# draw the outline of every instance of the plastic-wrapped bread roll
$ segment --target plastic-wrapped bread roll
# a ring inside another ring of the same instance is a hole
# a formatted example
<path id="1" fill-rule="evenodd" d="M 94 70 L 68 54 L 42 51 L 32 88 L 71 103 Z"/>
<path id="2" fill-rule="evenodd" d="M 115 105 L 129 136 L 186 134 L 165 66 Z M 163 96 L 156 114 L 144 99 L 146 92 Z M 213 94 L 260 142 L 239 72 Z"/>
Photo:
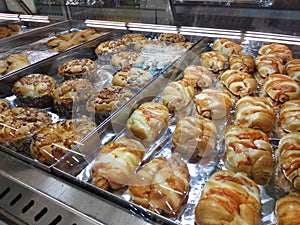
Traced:
<path id="1" fill-rule="evenodd" d="M 229 65 L 231 70 L 238 70 L 242 72 L 249 73 L 250 73 L 254 72 L 255 68 L 255 63 L 254 59 L 251 55 L 247 54 L 237 55 L 238 54 L 234 54 L 229 57 Z"/>
<path id="2" fill-rule="evenodd" d="M 286 45 L 275 43 L 273 43 L 268 45 L 264 45 L 259 49 L 258 53 L 261 55 L 271 55 L 280 57 L 283 61 L 287 61 L 291 59 L 292 59 L 292 51 Z"/>
<path id="3" fill-rule="evenodd" d="M 248 177 L 255 181 L 257 184 L 264 185 L 269 181 L 274 171 L 274 164 L 272 156 L 272 147 L 269 142 L 268 136 L 264 132 L 250 128 L 245 127 L 241 126 L 229 125 L 225 130 L 225 143 L 226 149 L 224 157 L 225 167 L 230 170 L 234 172 L 242 172 L 246 173 Z"/>
<path id="4" fill-rule="evenodd" d="M 257 87 L 257 83 L 256 81 L 250 74 L 242 72 L 238 70 L 226 70 L 221 76 L 221 81 L 228 89 L 231 93 L 237 96 L 241 97 L 253 94 L 256 91 Z"/>
<path id="5" fill-rule="evenodd" d="M 174 112 L 179 111 L 183 108 L 185 108 L 193 98 L 195 94 L 195 92 L 194 88 L 188 81 L 184 80 L 178 80 L 180 81 L 169 82 L 162 92 L 162 100 L 164 105 L 168 108 L 170 112 Z"/>
<path id="6" fill-rule="evenodd" d="M 292 184 L 294 188 L 300 190 L 300 132 L 291 132 L 280 139 L 279 145 L 278 148 L 278 163 L 279 167 L 288 181 Z"/>
<path id="7" fill-rule="evenodd" d="M 285 102 L 289 100 L 298 99 L 300 98 L 300 87 L 299 83 L 298 83 L 287 75 L 279 74 L 272 74 L 265 79 L 262 89 L 262 94 L 270 96 L 274 101 L 283 102 Z"/>
<path id="8" fill-rule="evenodd" d="M 169 117 L 169 112 L 166 106 L 159 103 L 151 102 L 146 102 L 141 105 L 136 109 L 134 111 L 131 115 L 127 121 L 126 128 L 129 133 L 138 138 L 145 141 L 150 142 L 154 141 L 158 136 L 161 131 L 167 126 L 167 121 Z"/>
<path id="9" fill-rule="evenodd" d="M 189 193 L 190 185 L 189 186 L 190 176 L 187 165 L 183 161 L 178 153 L 174 153 L 170 158 L 161 157 L 153 159 L 153 160 L 143 166 L 134 176 L 129 187 L 129 193 L 133 202 L 143 206 L 144 207 L 157 213 L 161 213 L 173 215 L 180 210 Z"/>
<path id="10" fill-rule="evenodd" d="M 240 54 L 242 52 L 243 48 L 242 46 L 232 41 L 222 38 L 224 39 L 217 39 L 213 44 L 213 49 L 222 53 L 227 56 L 229 56 L 233 54 Z"/>
<path id="11" fill-rule="evenodd" d="M 201 197 L 195 208 L 195 223 L 198 225 L 218 225 L 223 224 L 246 225 L 257 225 L 258 223 L 261 206 L 260 199 L 260 193 L 258 185 L 243 173 L 235 173 L 231 171 L 227 171 L 219 170 L 210 177 L 206 183 L 202 192 Z"/>
<path id="12" fill-rule="evenodd" d="M 280 109 L 280 122 L 282 129 L 286 131 L 287 132 L 295 132 L 300 131 L 300 100 L 290 100 L 292 101 L 288 101 L 283 104 Z"/>
<path id="13" fill-rule="evenodd" d="M 268 132 L 271 131 L 276 120 L 276 115 L 273 107 L 267 98 L 263 97 L 245 96 L 238 100 L 236 104 L 235 119 L 235 125 L 241 125 L 252 128 L 256 129 L 261 130 L 264 132 Z"/>
<path id="14" fill-rule="evenodd" d="M 184 78 L 182 79 L 189 81 L 195 88 L 197 87 L 202 88 L 206 88 L 212 85 L 213 81 L 212 75 L 211 73 L 206 67 L 194 65 L 189 65 L 184 71 Z"/>
<path id="15" fill-rule="evenodd" d="M 257 71 L 259 75 L 263 78 L 265 78 L 270 75 L 273 74 L 279 73 L 283 73 L 284 69 L 283 62 L 281 58 L 275 56 L 263 55 L 264 56 L 259 56 L 255 58 L 255 62 Z"/>
<path id="16" fill-rule="evenodd" d="M 139 142 L 133 139 L 129 139 L 125 137 L 122 137 L 115 141 L 112 141 L 102 147 L 98 154 L 92 167 L 92 183 L 101 188 L 107 190 L 110 188 L 114 189 L 118 189 L 128 185 L 136 169 L 139 165 L 142 159 L 145 154 L 145 149 L 143 145 Z"/>
<path id="17" fill-rule="evenodd" d="M 287 195 L 281 198 L 276 201 L 275 212 L 277 220 L 277 224 L 280 225 L 295 225 L 300 224 L 300 194 L 296 192 L 292 192 Z"/>
<path id="18" fill-rule="evenodd" d="M 225 56 L 221 53 L 216 51 L 210 51 L 208 52 L 203 53 L 200 55 L 200 59 L 201 65 L 216 73 L 220 71 L 225 70 L 227 67 L 227 60 Z"/>
<path id="19" fill-rule="evenodd" d="M 213 121 L 209 119 L 202 117 L 192 117 L 188 116 L 183 118 L 179 120 L 176 126 L 174 133 L 172 137 L 172 142 L 175 147 L 175 151 L 183 155 L 184 158 L 192 159 L 192 160 L 203 157 L 208 157 L 213 154 L 216 145 L 217 135 L 217 129 Z"/>
<path id="20" fill-rule="evenodd" d="M 226 117 L 230 112 L 231 106 L 232 108 L 232 103 L 230 94 L 227 90 L 209 89 L 204 89 L 204 90 L 199 93 L 199 94 L 195 96 L 195 102 L 196 110 L 197 114 L 198 114 L 206 118 L 213 119 L 221 119 Z"/>
<path id="21" fill-rule="evenodd" d="M 289 76 L 298 82 L 300 82 L 300 59 L 291 59 L 293 60 L 289 60 L 285 65 L 285 69 L 288 76 Z"/>

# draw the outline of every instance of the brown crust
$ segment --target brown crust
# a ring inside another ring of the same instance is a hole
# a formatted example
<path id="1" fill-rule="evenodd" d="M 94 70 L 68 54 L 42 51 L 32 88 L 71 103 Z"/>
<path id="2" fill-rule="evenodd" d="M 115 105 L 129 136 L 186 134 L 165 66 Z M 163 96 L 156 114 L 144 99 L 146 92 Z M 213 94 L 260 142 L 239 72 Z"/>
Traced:
<path id="1" fill-rule="evenodd" d="M 213 50 L 218 51 L 227 56 L 229 56 L 233 54 L 240 54 L 242 52 L 243 48 L 242 46 L 234 42 L 224 38 L 220 39 L 217 39 L 213 44 Z"/>
<path id="2" fill-rule="evenodd" d="M 253 57 L 254 56 L 248 55 L 250 54 L 246 54 L 240 55 L 234 54 L 229 57 L 229 63 L 230 69 L 234 70 L 238 70 L 247 73 L 253 73 L 255 69 L 255 61 Z"/>
<path id="3" fill-rule="evenodd" d="M 279 57 L 284 61 L 288 61 L 288 60 L 292 59 L 292 52 L 289 48 L 288 46 L 281 44 L 277 43 L 273 43 L 268 45 L 264 45 L 259 49 L 258 53 L 261 55 L 271 55 Z"/>
<path id="4" fill-rule="evenodd" d="M 223 70 L 227 68 L 227 60 L 225 56 L 221 53 L 216 51 L 210 51 L 208 52 L 203 53 L 200 55 L 200 59 L 201 65 L 202 65 L 211 70 L 214 72 L 218 72 Z"/>

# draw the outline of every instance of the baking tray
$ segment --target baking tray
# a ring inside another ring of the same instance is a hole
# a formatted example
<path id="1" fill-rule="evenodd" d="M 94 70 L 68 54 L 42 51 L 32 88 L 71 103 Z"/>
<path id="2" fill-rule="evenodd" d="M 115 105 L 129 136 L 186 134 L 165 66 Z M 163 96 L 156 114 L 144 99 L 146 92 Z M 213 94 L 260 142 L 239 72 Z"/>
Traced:
<path id="1" fill-rule="evenodd" d="M 181 224 L 183 225 L 194 224 L 194 209 L 200 197 L 203 188 L 207 180 L 214 171 L 218 169 L 225 169 L 222 159 L 225 150 L 224 143 L 224 130 L 227 125 L 232 124 L 233 119 L 234 109 L 231 112 L 229 119 L 217 125 L 219 130 L 216 151 L 213 158 L 206 161 L 202 161 L 198 164 L 185 161 L 187 163 L 191 176 L 191 188 L 187 202 L 176 218 L 172 218 L 157 214 L 145 208 L 130 201 L 130 197 L 126 188 L 118 191 L 111 192 L 100 189 L 91 183 L 91 167 L 98 152 L 101 147 L 108 142 L 126 134 L 125 126 L 126 122 L 132 111 L 142 103 L 150 101 L 159 101 L 161 92 L 166 85 L 171 81 L 181 79 L 184 68 L 191 64 L 199 64 L 199 58 L 194 55 L 199 56 L 201 52 L 205 52 L 211 50 L 212 44 L 215 38 L 204 38 L 192 49 L 196 52 L 190 52 L 183 57 L 178 64 L 166 71 L 163 76 L 159 77 L 149 84 L 139 93 L 118 111 L 105 121 L 103 125 L 99 127 L 97 131 L 84 140 L 84 148 L 77 146 L 77 152 L 83 151 L 85 156 L 79 159 L 76 155 L 70 154 L 58 162 L 51 168 L 53 173 L 89 191 L 98 195 L 107 200 L 124 208 L 134 215 L 143 218 L 147 221 L 158 223 L 176 225 Z M 275 172 L 270 182 L 265 186 L 260 186 L 262 211 L 259 225 L 276 223 L 276 218 L 274 212 L 276 199 L 284 195 L 285 191 L 278 187 Z M 159 156 L 170 156 L 172 153 L 172 144 L 170 138 L 175 129 L 175 124 L 171 123 L 156 142 L 151 145 L 146 146 L 148 151 L 141 164 Z M 256 57 L 259 47 L 269 42 L 253 41 L 246 40 L 242 38 L 234 41 L 243 44 L 246 52 Z M 270 142 L 274 150 L 277 148 L 279 137 L 275 135 L 270 138 Z M 299 57 L 299 46 L 289 46 L 293 51 L 295 57 Z"/>

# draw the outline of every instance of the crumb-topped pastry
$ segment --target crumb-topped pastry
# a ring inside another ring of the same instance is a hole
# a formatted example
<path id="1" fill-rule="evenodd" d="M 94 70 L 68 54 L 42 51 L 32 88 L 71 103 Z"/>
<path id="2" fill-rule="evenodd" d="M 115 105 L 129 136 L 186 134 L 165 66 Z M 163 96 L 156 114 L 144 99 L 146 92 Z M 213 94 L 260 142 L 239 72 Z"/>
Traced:
<path id="1" fill-rule="evenodd" d="M 213 121 L 209 119 L 202 117 L 193 117 L 189 116 L 183 118 L 179 120 L 177 124 L 173 135 L 172 136 L 172 142 L 175 148 L 174 151 L 179 153 L 183 155 L 183 157 L 193 161 L 196 159 L 213 155 L 216 144 L 217 138 L 217 129 Z"/>
<path id="2" fill-rule="evenodd" d="M 138 141 L 124 137 L 122 137 L 114 141 L 112 141 L 102 147 L 99 152 L 92 166 L 92 183 L 101 188 L 105 190 L 112 189 L 118 189 L 128 185 L 132 178 L 137 168 L 140 164 L 146 151 L 143 145 Z"/>
<path id="3" fill-rule="evenodd" d="M 227 88 L 231 93 L 237 96 L 241 97 L 253 94 L 257 89 L 257 83 L 254 77 L 248 73 L 242 72 L 238 70 L 226 70 L 221 76 L 221 81 Z"/>
<path id="4" fill-rule="evenodd" d="M 216 51 L 208 51 L 210 52 L 205 52 L 200 55 L 200 61 L 202 66 L 204 66 L 209 69 L 216 73 L 220 71 L 225 70 L 227 67 L 227 60 L 225 56 L 220 52 Z"/>
<path id="5" fill-rule="evenodd" d="M 261 207 L 260 196 L 260 191 L 258 185 L 243 173 L 235 173 L 231 171 L 219 170 L 214 173 L 207 181 L 202 191 L 200 200 L 198 202 L 195 209 L 195 223 L 198 225 L 236 224 L 237 225 L 257 225 L 259 221 Z"/>
<path id="6" fill-rule="evenodd" d="M 12 88 L 13 93 L 15 94 L 20 104 L 20 105 L 24 106 L 42 108 L 50 107 L 53 103 L 53 99 L 51 95 L 52 90 L 56 87 L 56 82 L 54 78 L 48 75 L 40 74 L 30 74 L 23 77 L 16 82 L 14 84 Z"/>
<path id="7" fill-rule="evenodd" d="M 214 41 L 213 46 L 213 50 L 218 51 L 227 56 L 229 56 L 233 54 L 241 54 L 243 47 L 240 45 L 234 42 L 224 38 L 220 39 L 218 39 Z"/>
<path id="8" fill-rule="evenodd" d="M 284 69 L 283 62 L 281 58 L 276 56 L 262 55 L 264 56 L 259 56 L 255 58 L 255 62 L 257 71 L 259 75 L 263 78 L 265 78 L 270 75 L 273 74 L 279 73 L 283 73 Z"/>
<path id="9" fill-rule="evenodd" d="M 127 48 L 125 44 L 120 40 L 109 40 L 101 43 L 96 47 L 95 52 L 98 56 L 99 59 L 105 61 L 109 61 L 112 55 L 119 52 L 127 51 Z"/>
<path id="10" fill-rule="evenodd" d="M 290 77 L 286 75 L 280 74 L 272 74 L 265 79 L 264 82 L 262 89 L 262 95 L 267 95 L 271 97 L 274 101 L 281 102 L 285 102 L 289 100 L 298 99 L 300 98 L 300 85 L 295 80 Z"/>
<path id="11" fill-rule="evenodd" d="M 194 97 L 195 93 L 194 87 L 187 81 L 185 80 L 178 80 L 180 81 L 175 81 L 169 82 L 163 90 L 162 93 L 162 100 L 164 105 L 166 105 L 170 112 L 177 112 L 186 107 Z"/>
<path id="12" fill-rule="evenodd" d="M 242 72 L 249 73 L 253 73 L 255 69 L 255 62 L 254 57 L 248 54 L 242 54 L 238 55 L 236 54 L 232 54 L 229 58 L 229 66 L 231 70 L 238 70 Z"/>
<path id="13" fill-rule="evenodd" d="M 292 132 L 288 134 L 287 134 L 280 139 L 277 151 L 278 153 L 278 165 L 284 176 L 292 185 L 292 186 L 298 190 L 300 190 L 300 136 L 300 132 Z"/>
<path id="14" fill-rule="evenodd" d="M 292 52 L 288 46 L 282 44 L 276 43 L 271 43 L 273 44 L 264 45 L 259 49 L 258 54 L 263 55 L 271 55 L 280 57 L 283 61 L 287 61 L 291 59 L 292 59 Z"/>
<path id="15" fill-rule="evenodd" d="M 113 54 L 111 58 L 111 63 L 115 66 L 119 68 L 129 68 L 140 64 L 143 62 L 143 58 L 139 52 L 131 51 L 133 52 L 127 51 L 123 51 L 125 52 L 121 52 Z"/>
<path id="16" fill-rule="evenodd" d="M 213 78 L 211 73 L 206 67 L 202 66 L 192 65 L 188 65 L 184 70 L 184 75 L 183 79 L 189 81 L 194 87 L 205 88 L 206 88 L 212 85 L 213 81 Z"/>
<path id="17" fill-rule="evenodd" d="M 97 73 L 97 64 L 92 60 L 88 58 L 79 58 L 81 59 L 76 59 L 68 61 L 59 66 L 58 70 L 59 74 L 63 77 L 64 80 L 75 79 L 82 78 L 87 79 L 93 81 L 95 80 Z"/>
<path id="18" fill-rule="evenodd" d="M 153 52 L 162 51 L 166 46 L 167 45 L 163 42 L 159 40 L 143 40 L 141 41 L 137 41 L 134 45 L 134 50 L 136 51 Z"/>
<path id="19" fill-rule="evenodd" d="M 51 95 L 53 97 L 54 101 L 54 109 L 59 115 L 64 116 L 68 118 L 71 118 L 73 113 L 77 113 L 79 111 L 83 110 L 85 107 L 85 103 L 94 93 L 94 88 L 92 84 L 87 80 L 85 79 L 78 79 L 74 80 L 67 80 L 57 86 L 57 87 L 52 90 Z"/>
<path id="20" fill-rule="evenodd" d="M 287 132 L 300 132 L 300 99 L 295 99 L 297 100 L 292 100 L 288 101 L 281 105 L 280 112 L 280 124 L 283 130 Z"/>
<path id="21" fill-rule="evenodd" d="M 120 107 L 128 101 L 134 94 L 130 89 L 119 86 L 109 86 L 101 89 L 97 91 L 87 100 L 86 105 L 86 111 L 95 115 L 96 122 L 99 123 L 103 121 L 106 118 L 114 111 Z"/>
<path id="22" fill-rule="evenodd" d="M 127 33 L 122 36 L 121 40 L 125 45 L 131 47 L 129 46 L 134 46 L 135 43 L 141 41 L 147 40 L 146 36 L 144 34 L 138 33 Z"/>
<path id="23" fill-rule="evenodd" d="M 74 119 L 64 120 L 49 124 L 48 126 L 41 129 L 33 139 L 30 147 L 32 156 L 36 159 L 43 163 L 52 164 L 56 162 L 66 153 L 71 150 L 76 145 L 89 133 L 96 128 L 96 124 L 88 118 L 84 116 Z"/>
<path id="24" fill-rule="evenodd" d="M 263 97 L 249 96 L 245 96 L 238 100 L 236 104 L 235 119 L 235 125 L 241 125 L 252 128 L 260 130 L 267 132 L 271 131 L 274 125 L 276 120 L 276 116 L 275 111 L 272 104 L 268 100 L 267 98 Z"/>
<path id="25" fill-rule="evenodd" d="M 300 224 L 300 216 L 299 218 L 300 212 L 300 194 L 297 192 L 293 191 L 287 195 L 283 197 L 282 197 L 276 201 L 275 209 L 275 213 L 277 220 L 277 224 L 280 225 L 287 225 Z"/>
<path id="26" fill-rule="evenodd" d="M 153 78 L 152 74 L 144 70 L 137 68 L 126 68 L 122 70 L 121 70 L 114 74 L 112 81 L 112 84 L 118 86 L 127 87 L 134 91 L 136 91 L 140 89 L 146 85 Z"/>
<path id="27" fill-rule="evenodd" d="M 27 108 L 17 107 L 15 108 L 7 109 L 0 114 L 0 141 L 9 147 L 15 150 L 19 150 L 28 146 L 23 146 L 23 142 L 30 141 L 29 139 L 38 132 L 44 127 L 51 123 L 51 115 L 43 110 L 32 108 Z"/>
<path id="28" fill-rule="evenodd" d="M 158 36 L 158 40 L 166 42 L 177 43 L 177 42 L 181 42 L 185 41 L 185 38 L 183 34 L 177 33 L 162 33 Z"/>
<path id="29" fill-rule="evenodd" d="M 167 121 L 169 118 L 169 112 L 167 107 L 159 103 L 151 102 L 146 102 L 141 105 L 136 109 L 134 111 L 128 119 L 127 121 L 126 128 L 129 133 L 138 138 L 147 142 L 153 142 L 167 125 Z"/>
<path id="30" fill-rule="evenodd" d="M 160 157 L 152 160 L 144 165 L 134 176 L 129 186 L 129 193 L 132 201 L 150 210 L 160 214 L 166 214 L 171 216 L 180 210 L 188 195 L 190 188 L 189 181 L 190 183 L 190 176 L 188 168 L 178 153 L 174 153 L 170 158 Z"/>
<path id="31" fill-rule="evenodd" d="M 4 99 L 0 99 L 0 115 L 3 111 L 7 110 L 11 108 L 10 103 L 8 100 Z"/>
<path id="32" fill-rule="evenodd" d="M 229 115 L 232 106 L 232 102 L 230 94 L 227 90 L 209 89 L 205 89 L 196 95 L 194 101 L 195 101 L 196 111 L 197 114 L 209 119 L 220 119 L 224 118 Z"/>
<path id="33" fill-rule="evenodd" d="M 270 143 L 267 135 L 262 131 L 246 127 L 240 126 L 231 125 L 226 127 L 225 132 L 225 146 L 226 148 L 224 158 L 225 167 L 229 170 L 236 172 L 243 172 L 247 174 L 247 176 L 257 183 L 257 184 L 264 185 L 269 181 L 274 171 L 274 164 L 272 156 L 272 147 Z"/>
<path id="34" fill-rule="evenodd" d="M 291 59 L 293 60 L 289 60 L 285 65 L 285 69 L 288 76 L 289 76 L 298 82 L 300 82 L 300 59 Z"/>

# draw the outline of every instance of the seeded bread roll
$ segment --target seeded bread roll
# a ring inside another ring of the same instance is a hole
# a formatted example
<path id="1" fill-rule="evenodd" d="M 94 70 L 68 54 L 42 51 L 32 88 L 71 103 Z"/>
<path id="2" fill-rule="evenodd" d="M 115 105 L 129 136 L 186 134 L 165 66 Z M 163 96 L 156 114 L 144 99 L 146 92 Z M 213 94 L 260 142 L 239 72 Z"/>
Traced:
<path id="1" fill-rule="evenodd" d="M 292 51 L 286 45 L 275 43 L 273 43 L 268 45 L 264 45 L 259 49 L 258 53 L 261 55 L 270 55 L 280 57 L 283 61 L 287 61 L 291 59 L 292 59 Z"/>
<path id="2" fill-rule="evenodd" d="M 283 104 L 282 105 L 280 109 L 280 123 L 282 128 L 287 132 L 300 132 L 300 100 L 298 99 L 296 100 L 292 100 L 288 101 Z"/>
<path id="3" fill-rule="evenodd" d="M 146 36 L 144 34 L 138 33 L 127 33 L 129 34 L 124 34 L 121 39 L 121 40 L 125 45 L 129 47 L 133 47 L 136 42 L 147 40 Z"/>
<path id="4" fill-rule="evenodd" d="M 227 88 L 231 93 L 237 96 L 241 97 L 253 94 L 257 89 L 257 83 L 255 79 L 250 74 L 236 70 L 226 70 L 221 76 L 221 81 Z"/>
<path id="5" fill-rule="evenodd" d="M 16 96 L 21 106 L 42 108 L 51 107 L 53 103 L 53 99 L 51 95 L 52 90 L 56 87 L 56 82 L 54 78 L 50 76 L 42 74 L 30 74 L 23 77 L 14 83 L 12 90 Z"/>
<path id="6" fill-rule="evenodd" d="M 278 165 L 282 172 L 284 176 L 292 185 L 292 186 L 298 190 L 300 190 L 300 132 L 292 132 L 288 134 L 287 134 L 280 139 L 278 148 L 277 153 L 278 151 Z"/>
<path id="7" fill-rule="evenodd" d="M 236 104 L 235 119 L 235 125 L 242 125 L 251 128 L 257 129 L 262 131 L 266 133 L 272 130 L 276 120 L 276 115 L 274 109 L 272 105 L 267 98 L 263 97 L 245 96 L 238 100 Z"/>
<path id="8" fill-rule="evenodd" d="M 227 67 L 227 60 L 225 56 L 221 53 L 216 51 L 210 51 L 208 52 L 202 53 L 200 56 L 201 65 L 204 66 L 210 70 L 211 70 L 216 73 L 220 71 L 225 70 Z"/>
<path id="9" fill-rule="evenodd" d="M 300 212 L 300 194 L 297 192 L 292 192 L 287 195 L 281 198 L 276 201 L 275 212 L 275 213 L 277 220 L 277 224 L 280 225 L 293 225 L 300 224 L 300 216 L 299 218 Z"/>
<path id="10" fill-rule="evenodd" d="M 81 59 L 76 59 L 68 61 L 59 66 L 58 70 L 59 74 L 63 77 L 64 80 L 76 79 L 80 78 L 87 79 L 93 82 L 96 78 L 97 72 L 97 65 L 93 60 L 86 58 L 79 58 Z"/>
<path id="11" fill-rule="evenodd" d="M 227 39 L 221 38 L 223 39 L 217 39 L 213 44 L 213 50 L 218 51 L 227 56 L 229 56 L 233 54 L 241 54 L 243 47 L 240 45 L 234 42 Z"/>
<path id="12" fill-rule="evenodd" d="M 247 54 L 243 54 L 239 55 L 235 54 L 232 54 L 229 58 L 229 65 L 231 70 L 238 70 L 242 72 L 249 73 L 253 73 L 255 69 L 255 61 L 253 57 L 251 55 Z"/>
<path id="13" fill-rule="evenodd" d="M 281 73 L 279 74 L 283 73 L 284 70 L 283 63 L 282 59 L 276 56 L 262 55 L 264 56 L 259 56 L 255 58 L 255 62 L 257 71 L 258 73 L 263 79 L 272 74 Z"/>
<path id="14" fill-rule="evenodd" d="M 127 121 L 126 128 L 129 133 L 143 141 L 149 142 L 153 142 L 167 125 L 167 121 L 169 117 L 169 112 L 167 107 L 159 103 L 151 102 L 146 102 L 141 105 L 136 109 L 134 111 L 131 115 Z"/>
<path id="15" fill-rule="evenodd" d="M 96 124 L 87 117 L 84 116 L 76 119 L 64 120 L 49 124 L 48 126 L 41 129 L 33 139 L 30 147 L 32 156 L 36 159 L 43 163 L 48 164 L 52 164 L 58 161 L 63 155 L 69 151 L 85 137 L 91 131 L 96 128 Z"/>
<path id="16" fill-rule="evenodd" d="M 10 103 L 8 100 L 4 99 L 0 99 L 0 115 L 3 111 L 7 110 L 11 108 Z"/>
<path id="17" fill-rule="evenodd" d="M 190 188 L 189 181 L 190 183 L 190 176 L 188 168 L 178 153 L 174 153 L 170 158 L 160 157 L 152 160 L 144 165 L 134 176 L 129 186 L 129 193 L 132 201 L 150 210 L 160 214 L 163 213 L 172 216 L 181 209 L 188 195 Z"/>
<path id="18" fill-rule="evenodd" d="M 263 185 L 267 184 L 271 177 L 274 171 L 274 164 L 272 156 L 272 147 L 269 141 L 268 137 L 264 132 L 250 128 L 239 126 L 231 125 L 226 127 L 225 134 L 225 144 L 226 148 L 224 157 L 225 167 L 229 170 L 236 172 L 244 172 L 250 178 L 258 184 Z"/>
<path id="19" fill-rule="evenodd" d="M 285 69 L 288 76 L 289 76 L 298 82 L 300 82 L 300 59 L 291 59 L 293 60 L 289 60 L 285 65 Z"/>
<path id="20" fill-rule="evenodd" d="M 298 99 L 300 98 L 300 85 L 294 80 L 288 76 L 287 75 L 279 74 L 272 74 L 265 79 L 262 89 L 262 94 L 266 96 L 267 95 L 269 96 L 275 101 L 283 103 L 289 100 Z"/>
<path id="21" fill-rule="evenodd" d="M 128 185 L 132 178 L 137 168 L 141 162 L 145 153 L 145 149 L 143 145 L 139 142 L 133 139 L 131 139 L 124 137 L 122 137 L 116 141 L 112 141 L 102 147 L 98 154 L 92 167 L 92 183 L 101 188 L 105 190 L 112 189 L 118 189 Z"/>
<path id="22" fill-rule="evenodd" d="M 158 40 L 166 42 L 177 43 L 177 42 L 181 42 L 185 41 L 185 39 L 184 35 L 183 35 L 179 33 L 161 33 L 158 38 Z"/>
<path id="23" fill-rule="evenodd" d="M 83 111 L 85 108 L 86 101 L 94 94 L 94 88 L 92 84 L 88 80 L 84 79 L 77 79 L 75 80 L 67 80 L 60 84 L 52 90 L 51 95 L 54 100 L 54 105 L 53 107 L 55 112 L 56 112 L 61 116 L 68 118 L 72 117 L 73 113 L 77 113 Z"/>
<path id="24" fill-rule="evenodd" d="M 113 54 L 111 58 L 111 63 L 115 66 L 119 68 L 128 68 L 133 67 L 142 63 L 143 62 L 143 58 L 139 52 L 135 52 L 123 51 L 125 52 L 121 52 Z"/>
<path id="25" fill-rule="evenodd" d="M 261 207 L 260 198 L 260 191 L 258 185 L 243 173 L 236 173 L 229 171 L 219 170 L 214 173 L 207 181 L 201 194 L 201 197 L 195 208 L 195 224 L 200 225 L 234 224 L 237 225 L 257 225 L 259 221 L 259 216 Z"/>
<path id="26" fill-rule="evenodd" d="M 176 126 L 174 133 L 172 137 L 172 142 L 175 148 L 175 151 L 183 155 L 183 157 L 194 161 L 196 159 L 213 155 L 216 144 L 217 138 L 217 129 L 213 121 L 203 117 L 192 117 L 188 116 L 183 118 L 179 120 Z"/>
<path id="27" fill-rule="evenodd" d="M 212 85 L 213 81 L 213 78 L 211 73 L 206 67 L 194 65 L 190 65 L 184 69 L 184 77 L 183 79 L 188 81 L 190 83 L 196 88 L 197 87 L 202 88 L 206 88 Z"/>

